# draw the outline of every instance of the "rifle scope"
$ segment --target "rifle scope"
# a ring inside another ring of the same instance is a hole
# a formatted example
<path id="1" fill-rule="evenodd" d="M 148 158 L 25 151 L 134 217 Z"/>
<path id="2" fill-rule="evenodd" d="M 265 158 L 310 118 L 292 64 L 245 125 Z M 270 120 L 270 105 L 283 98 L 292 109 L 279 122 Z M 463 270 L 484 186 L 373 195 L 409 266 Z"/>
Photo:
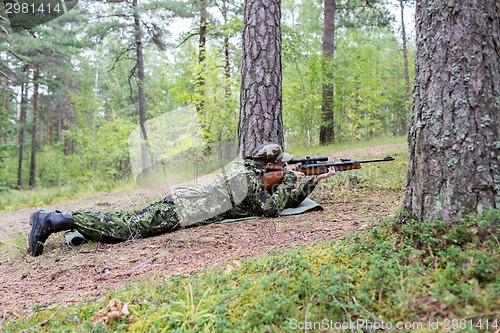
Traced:
<path id="1" fill-rule="evenodd" d="M 294 158 L 288 162 L 286 163 L 291 164 L 299 164 L 297 163 L 306 164 L 314 164 L 318 162 L 323 162 L 328 161 L 328 156 L 311 157 L 307 156 L 309 157 L 301 158 Z"/>

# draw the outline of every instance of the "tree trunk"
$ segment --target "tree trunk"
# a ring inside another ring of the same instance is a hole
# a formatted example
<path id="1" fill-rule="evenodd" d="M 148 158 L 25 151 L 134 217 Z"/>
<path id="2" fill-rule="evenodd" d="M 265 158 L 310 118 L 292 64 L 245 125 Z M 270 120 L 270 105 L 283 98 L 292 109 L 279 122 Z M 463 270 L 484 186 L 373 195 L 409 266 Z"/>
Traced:
<path id="1" fill-rule="evenodd" d="M 1 123 L 0 125 L 1 133 L 3 137 L 3 143 L 6 144 L 7 142 L 7 130 L 9 126 L 8 122 L 9 120 L 9 101 L 10 97 L 9 90 L 9 81 L 7 76 L 5 75 L 3 80 L 4 86 L 2 106 L 3 106 L 3 111 L 5 114 L 0 119 Z M 8 70 L 9 66 L 9 62 L 5 60 L 4 65 L 4 67 Z"/>
<path id="2" fill-rule="evenodd" d="M 408 178 L 405 207 L 420 220 L 440 219 L 451 222 L 467 213 L 480 213 L 490 208 L 500 208 L 500 114 L 499 110 L 500 78 L 500 2 L 493 0 L 478 1 L 472 0 L 448 0 L 444 1 L 418 0 L 416 7 L 417 52 L 416 57 L 413 116 L 409 137 L 409 155 Z"/>
<path id="3" fill-rule="evenodd" d="M 147 171 L 151 165 L 148 148 L 148 139 L 146 127 L 147 112 L 146 107 L 146 96 L 144 87 L 145 83 L 144 62 L 142 38 L 142 34 L 137 0 L 133 0 L 132 4 L 133 8 L 134 23 L 136 54 L 137 81 L 138 91 L 139 112 L 141 147 L 141 152 L 142 170 Z"/>
<path id="4" fill-rule="evenodd" d="M 207 8 L 207 0 L 200 0 L 201 1 L 200 14 L 200 22 L 199 43 L 199 63 L 202 64 L 205 60 L 205 56 L 206 36 L 207 28 L 206 24 Z"/>
<path id="5" fill-rule="evenodd" d="M 73 118 L 72 114 L 71 103 L 69 99 L 66 102 L 66 108 L 64 126 L 64 130 L 67 131 L 69 130 L 69 126 L 73 123 Z M 67 156 L 72 155 L 74 152 L 74 140 L 71 138 L 65 138 L 64 145 L 64 154 Z"/>
<path id="6" fill-rule="evenodd" d="M 31 160 L 30 167 L 29 186 L 33 189 L 36 185 L 36 151 L 37 141 L 36 137 L 37 133 L 38 111 L 39 89 L 39 66 L 35 64 L 33 68 L 34 73 L 33 82 L 34 89 L 33 90 L 32 104 L 33 108 L 32 126 L 31 141 Z"/>
<path id="7" fill-rule="evenodd" d="M 242 75 L 242 82 L 240 94 L 240 115 L 238 128 L 239 134 L 239 157 L 243 158 L 249 155 L 258 144 L 266 142 L 273 141 L 283 145 L 282 98 L 281 32 L 280 20 L 281 16 L 280 0 L 245 0 L 244 16 Z"/>
<path id="8" fill-rule="evenodd" d="M 63 129 L 64 131 L 68 131 L 70 127 L 70 125 L 74 123 L 75 119 L 73 110 L 71 102 L 69 98 L 66 98 L 65 104 L 65 119 L 63 122 Z M 64 154 L 67 156 L 72 155 L 74 152 L 74 139 L 70 138 L 65 138 L 64 143 Z M 67 80 L 67 86 L 70 87 L 72 86 L 73 78 L 71 74 L 69 74 Z"/>
<path id="9" fill-rule="evenodd" d="M 27 111 L 28 95 L 28 83 L 26 79 L 26 82 L 23 82 L 21 88 L 21 102 L 20 106 L 19 129 L 18 138 L 19 148 L 18 171 L 17 184 L 17 188 L 21 190 L 23 183 L 23 165 L 24 155 L 25 135 L 26 115 Z M 24 71 L 25 73 L 29 72 L 29 66 L 25 66 Z"/>
<path id="10" fill-rule="evenodd" d="M 45 141 L 50 145 L 52 145 L 52 134 L 53 136 L 52 129 L 53 131 L 52 124 L 52 115 L 50 112 L 47 116 L 46 136 L 46 137 Z"/>
<path id="11" fill-rule="evenodd" d="M 196 105 L 198 112 L 201 116 L 204 111 L 205 89 L 205 69 L 206 47 L 206 38 L 207 28 L 206 24 L 207 8 L 207 0 L 200 0 L 200 19 L 199 42 L 198 59 L 199 67 L 199 71 L 196 82 L 196 87 L 198 95 Z M 206 119 L 203 116 L 202 119 Z"/>
<path id="12" fill-rule="evenodd" d="M 225 63 L 224 67 L 225 79 L 225 96 L 228 100 L 231 96 L 230 87 L 231 84 L 230 79 L 231 78 L 230 55 L 229 32 L 225 28 L 224 37 L 224 41 L 223 43 L 224 47 Z M 228 5 L 226 0 L 224 0 L 223 3 L 222 13 L 224 20 L 224 24 L 227 25 L 228 23 Z"/>
<path id="13" fill-rule="evenodd" d="M 56 116 L 57 117 L 56 124 L 56 138 L 57 142 L 59 142 L 61 141 L 62 133 L 62 121 L 63 123 L 62 117 L 62 113 L 61 106 L 59 105 L 57 105 Z"/>
<path id="14" fill-rule="evenodd" d="M 405 99 L 406 111 L 400 122 L 399 135 L 407 133 L 407 122 L 411 115 L 411 99 L 410 90 L 409 65 L 408 58 L 407 39 L 405 25 L 404 16 L 405 0 L 399 0 L 401 19 L 401 32 L 402 36 L 403 56 L 404 67 L 405 89 Z"/>
<path id="15" fill-rule="evenodd" d="M 322 99 L 322 122 L 320 128 L 320 144 L 331 144 L 334 140 L 334 129 L 335 125 L 334 120 L 334 85 L 333 81 L 334 73 L 334 69 L 333 64 L 335 48 L 335 24 L 336 2 L 335 0 L 324 0 L 324 18 L 323 41 L 323 57 L 324 55 L 323 72 Z"/>

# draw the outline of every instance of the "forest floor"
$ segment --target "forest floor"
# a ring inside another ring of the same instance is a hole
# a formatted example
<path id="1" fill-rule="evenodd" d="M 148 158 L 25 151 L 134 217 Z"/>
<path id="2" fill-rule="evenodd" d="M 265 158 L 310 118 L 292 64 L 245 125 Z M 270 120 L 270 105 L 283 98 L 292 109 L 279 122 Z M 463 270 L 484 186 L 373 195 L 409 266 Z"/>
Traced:
<path id="1" fill-rule="evenodd" d="M 184 229 L 151 238 L 132 240 L 117 244 L 91 243 L 76 247 L 66 245 L 63 233 L 51 235 L 46 243 L 43 255 L 33 258 L 27 251 L 28 220 L 33 209 L 24 209 L 0 214 L 0 321 L 30 315 L 34 310 L 103 297 L 111 290 L 119 289 L 127 283 L 142 279 L 195 274 L 215 266 L 236 265 L 242 260 L 263 255 L 273 250 L 308 245 L 325 241 L 341 239 L 345 234 L 368 228 L 382 219 L 392 216 L 401 205 L 404 194 L 404 186 L 386 191 L 368 186 L 351 186 L 347 182 L 331 184 L 329 180 L 319 186 L 310 197 L 323 206 L 324 210 L 292 216 L 248 220 Z M 75 210 L 79 209 L 100 210 L 134 210 L 169 193 L 164 187 L 150 188 L 135 188 L 96 195 L 88 198 L 68 201 L 44 209 Z M 370 156 L 382 157 L 405 150 L 405 142 L 366 148 L 352 149 L 328 154 L 335 159 L 342 157 L 363 158 Z"/>

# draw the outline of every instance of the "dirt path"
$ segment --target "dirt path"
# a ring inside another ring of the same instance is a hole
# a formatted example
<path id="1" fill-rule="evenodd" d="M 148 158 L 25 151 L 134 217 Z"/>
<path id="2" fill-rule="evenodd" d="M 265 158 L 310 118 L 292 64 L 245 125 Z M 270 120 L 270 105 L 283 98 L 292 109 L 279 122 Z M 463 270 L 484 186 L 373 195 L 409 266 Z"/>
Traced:
<path id="1" fill-rule="evenodd" d="M 109 288 L 119 288 L 127 282 L 146 277 L 166 277 L 176 274 L 195 274 L 203 269 L 223 265 L 235 265 L 241 260 L 266 254 L 274 249 L 286 248 L 330 240 L 338 240 L 346 233 L 366 228 L 381 219 L 394 214 L 395 209 L 401 205 L 403 191 L 393 191 L 381 195 L 374 190 L 353 188 L 348 198 L 337 198 L 330 192 L 340 189 L 331 187 L 327 183 L 316 190 L 310 197 L 324 206 L 324 211 L 270 219 L 259 219 L 211 225 L 181 230 L 168 234 L 140 240 L 133 240 L 118 244 L 108 244 L 92 243 L 73 248 L 66 245 L 62 234 L 52 235 L 46 243 L 44 255 L 34 258 L 28 254 L 26 238 L 17 237 L 20 241 L 0 254 L 0 314 L 9 319 L 29 314 L 35 305 L 42 308 L 63 302 L 75 302 L 103 296 Z M 97 210 L 114 209 L 135 209 L 166 194 L 169 189 L 158 187 L 117 191 L 79 200 L 74 200 L 46 208 L 64 210 L 87 209 Z M 28 219 L 32 208 L 0 214 L 0 242 L 6 242 L 20 234 L 26 236 L 29 231 Z M 391 144 L 368 149 L 356 149 L 329 155 L 335 158 L 348 156 L 358 158 L 374 155 L 380 157 L 402 149 Z"/>

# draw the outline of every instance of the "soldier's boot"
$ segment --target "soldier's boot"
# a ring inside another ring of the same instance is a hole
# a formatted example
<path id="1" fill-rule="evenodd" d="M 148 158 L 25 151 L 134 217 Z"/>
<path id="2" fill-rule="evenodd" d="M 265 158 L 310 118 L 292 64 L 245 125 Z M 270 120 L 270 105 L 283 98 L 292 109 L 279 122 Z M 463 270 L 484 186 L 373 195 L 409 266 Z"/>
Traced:
<path id="1" fill-rule="evenodd" d="M 68 212 L 37 210 L 31 214 L 30 220 L 30 224 L 32 227 L 28 239 L 30 251 L 32 256 L 38 256 L 43 253 L 44 245 L 50 234 L 57 232 L 74 229 L 74 222 L 72 214 Z"/>

